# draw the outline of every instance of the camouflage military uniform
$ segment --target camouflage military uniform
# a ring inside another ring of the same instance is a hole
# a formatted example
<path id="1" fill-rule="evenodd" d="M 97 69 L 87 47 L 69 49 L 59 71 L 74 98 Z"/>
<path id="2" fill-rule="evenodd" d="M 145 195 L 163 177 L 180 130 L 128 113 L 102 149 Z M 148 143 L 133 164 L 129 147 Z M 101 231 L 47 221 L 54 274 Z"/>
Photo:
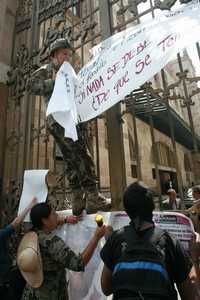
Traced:
<path id="1" fill-rule="evenodd" d="M 47 126 L 48 130 L 54 138 L 62 153 L 66 168 L 66 172 L 68 179 L 70 188 L 72 189 L 72 204 L 73 214 L 79 215 L 85 207 L 88 213 L 94 213 L 98 210 L 106 210 L 110 208 L 110 205 L 102 195 L 98 193 L 97 186 L 96 187 L 97 181 L 94 163 L 86 143 L 85 125 L 80 123 L 77 127 L 78 137 L 78 141 L 74 142 L 71 138 L 64 138 L 64 129 L 50 116 L 47 120 Z M 52 94 L 55 82 L 55 75 L 59 67 L 53 63 L 49 63 L 34 72 L 29 84 L 29 90 L 32 94 L 45 96 L 46 105 L 47 105 Z"/>
<path id="2" fill-rule="evenodd" d="M 25 288 L 22 298 L 22 300 L 67 300 L 67 288 L 65 268 L 75 271 L 79 272 L 84 270 L 84 263 L 81 256 L 74 253 L 70 248 L 66 247 L 64 241 L 53 233 L 46 233 L 42 231 L 37 231 L 38 235 L 43 266 L 44 281 L 40 287 L 35 289 L 27 285 Z"/>

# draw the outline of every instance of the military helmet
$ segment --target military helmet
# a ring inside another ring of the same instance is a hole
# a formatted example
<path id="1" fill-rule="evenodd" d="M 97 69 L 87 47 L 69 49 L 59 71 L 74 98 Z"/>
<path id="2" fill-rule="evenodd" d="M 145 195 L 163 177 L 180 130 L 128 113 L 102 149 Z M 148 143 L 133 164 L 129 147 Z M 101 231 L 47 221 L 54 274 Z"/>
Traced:
<path id="1" fill-rule="evenodd" d="M 53 56 L 56 50 L 63 48 L 66 49 L 70 49 L 71 47 L 71 46 L 67 39 L 63 38 L 58 38 L 60 39 L 57 39 L 52 43 L 50 47 L 50 51 L 49 51 L 51 56 Z"/>

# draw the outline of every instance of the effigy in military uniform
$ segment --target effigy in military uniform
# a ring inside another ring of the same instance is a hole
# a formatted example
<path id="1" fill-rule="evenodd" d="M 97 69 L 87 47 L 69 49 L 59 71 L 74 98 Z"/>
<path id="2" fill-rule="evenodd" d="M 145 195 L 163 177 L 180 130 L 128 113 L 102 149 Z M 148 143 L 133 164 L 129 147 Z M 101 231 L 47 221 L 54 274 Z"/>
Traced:
<path id="1" fill-rule="evenodd" d="M 64 129 L 54 120 L 52 116 L 47 117 L 47 129 L 54 138 L 62 154 L 65 165 L 65 169 L 66 173 L 72 193 L 72 209 L 74 214 L 77 215 L 81 214 L 82 210 L 86 208 L 87 213 L 95 213 L 99 210 L 109 211 L 111 206 L 109 201 L 98 192 L 97 185 L 97 178 L 95 172 L 95 168 L 93 160 L 86 143 L 86 128 L 85 124 L 77 124 L 78 140 L 74 141 L 70 138 L 64 138 Z M 50 47 L 50 55 L 53 61 L 41 67 L 33 73 L 27 87 L 27 88 L 31 94 L 44 96 L 45 102 L 47 106 L 52 94 L 54 87 L 56 74 L 62 64 L 66 59 L 60 62 L 57 58 L 58 51 L 62 50 L 71 49 L 69 42 L 65 39 L 61 38 L 56 40 Z"/>

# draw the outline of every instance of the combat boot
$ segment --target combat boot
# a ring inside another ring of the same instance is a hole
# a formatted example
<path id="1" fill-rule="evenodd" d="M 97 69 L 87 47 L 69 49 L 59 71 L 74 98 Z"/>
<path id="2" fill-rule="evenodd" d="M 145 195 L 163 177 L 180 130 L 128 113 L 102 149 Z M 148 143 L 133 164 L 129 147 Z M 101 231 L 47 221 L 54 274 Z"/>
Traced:
<path id="1" fill-rule="evenodd" d="M 97 212 L 98 211 L 110 211 L 111 209 L 111 200 L 106 198 L 100 193 L 95 189 L 91 190 L 87 190 L 86 193 L 86 210 L 87 214 L 93 214 Z"/>
<path id="2" fill-rule="evenodd" d="M 86 200 L 85 195 L 82 189 L 77 189 L 79 190 L 72 190 L 72 199 L 71 203 L 72 207 L 72 211 L 73 215 L 80 216 L 85 208 L 86 204 Z"/>

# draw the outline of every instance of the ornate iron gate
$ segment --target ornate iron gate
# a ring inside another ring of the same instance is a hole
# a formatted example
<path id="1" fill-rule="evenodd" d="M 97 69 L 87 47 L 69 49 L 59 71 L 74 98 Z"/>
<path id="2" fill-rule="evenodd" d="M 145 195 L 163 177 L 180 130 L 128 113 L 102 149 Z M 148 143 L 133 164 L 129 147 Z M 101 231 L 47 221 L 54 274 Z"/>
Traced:
<path id="1" fill-rule="evenodd" d="M 7 108 L 7 137 L 4 172 L 4 189 L 20 191 L 24 169 L 49 168 L 57 174 L 57 187 L 51 192 L 63 197 L 67 191 L 62 158 L 58 152 L 51 137 L 46 133 L 45 116 L 45 107 L 42 97 L 34 97 L 26 93 L 26 82 L 34 70 L 49 60 L 48 50 L 51 43 L 60 37 L 67 37 L 73 45 L 73 54 L 72 63 L 77 71 L 90 59 L 89 49 L 107 37 L 130 26 L 137 24 L 146 17 L 154 18 L 157 11 L 170 8 L 178 1 L 174 0 L 155 1 L 151 0 L 45 0 L 20 0 L 17 15 L 13 48 L 13 54 L 12 69 L 9 74 L 9 82 L 10 90 Z M 164 112 L 168 115 L 169 133 L 171 140 L 180 194 L 182 195 L 182 180 L 177 155 L 176 142 L 177 135 L 173 123 L 169 101 L 173 100 L 181 102 L 188 114 L 189 120 L 188 125 L 191 131 L 192 136 L 190 148 L 197 158 L 200 144 L 195 133 L 194 125 L 191 111 L 192 99 L 199 91 L 198 87 L 189 95 L 188 85 L 197 82 L 200 78 L 189 76 L 183 67 L 180 54 L 178 58 L 179 74 L 173 85 L 168 86 L 165 69 L 153 79 L 159 81 L 157 87 L 148 83 L 128 96 L 125 104 L 123 102 L 88 124 L 88 135 L 92 152 L 95 158 L 98 177 L 100 178 L 99 187 L 105 192 L 111 192 L 114 208 L 120 208 L 123 190 L 126 185 L 126 158 L 124 154 L 125 128 L 123 123 L 128 115 L 132 117 L 135 156 L 136 178 L 142 179 L 141 151 L 138 139 L 137 119 L 139 118 L 149 124 L 157 183 L 157 189 L 161 198 L 160 175 L 159 171 L 158 150 L 156 146 L 155 131 L 157 124 L 157 116 Z M 183 92 L 181 96 L 175 91 L 178 86 L 183 86 Z M 102 176 L 102 162 L 106 168 L 104 176 Z M 200 51 L 199 44 L 197 44 L 197 53 L 200 58 Z M 187 0 L 180 0 L 181 3 L 187 3 Z"/>

